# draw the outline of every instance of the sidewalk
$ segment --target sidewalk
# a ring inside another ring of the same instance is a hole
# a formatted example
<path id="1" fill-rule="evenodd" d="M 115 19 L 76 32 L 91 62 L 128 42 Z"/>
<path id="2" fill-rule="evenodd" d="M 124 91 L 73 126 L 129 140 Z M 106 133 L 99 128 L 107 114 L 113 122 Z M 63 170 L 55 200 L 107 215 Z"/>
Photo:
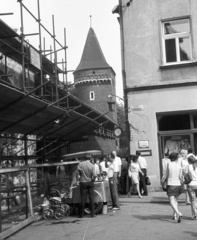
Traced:
<path id="1" fill-rule="evenodd" d="M 172 210 L 170 206 L 165 192 L 150 192 L 148 196 L 143 197 L 143 199 L 139 199 L 136 195 L 129 198 L 125 196 L 120 196 L 121 210 L 114 211 L 108 211 L 107 215 L 98 214 L 96 218 L 89 218 L 88 216 L 82 219 L 75 217 L 68 217 L 58 221 L 56 220 L 43 220 L 32 224 L 28 226 L 9 238 L 9 240 L 35 240 L 39 239 L 46 240 L 98 240 L 102 239 L 113 240 L 144 240 L 148 239 L 155 240 L 164 240 L 197 239 L 197 221 L 190 220 L 191 216 L 191 207 L 185 205 L 185 195 L 181 194 L 179 201 L 179 208 L 183 216 L 182 222 L 178 223 L 172 219 Z"/>

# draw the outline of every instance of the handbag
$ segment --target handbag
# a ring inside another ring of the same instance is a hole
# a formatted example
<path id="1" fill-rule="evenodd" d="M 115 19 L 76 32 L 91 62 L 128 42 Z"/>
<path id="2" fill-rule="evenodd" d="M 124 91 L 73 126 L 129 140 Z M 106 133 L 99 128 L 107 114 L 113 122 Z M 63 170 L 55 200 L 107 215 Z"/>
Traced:
<path id="1" fill-rule="evenodd" d="M 191 177 L 190 173 L 185 173 L 184 178 L 184 184 L 188 184 L 192 181 L 192 177 Z"/>
<path id="2" fill-rule="evenodd" d="M 145 178 L 145 181 L 146 185 L 151 185 L 150 179 L 147 175 Z"/>

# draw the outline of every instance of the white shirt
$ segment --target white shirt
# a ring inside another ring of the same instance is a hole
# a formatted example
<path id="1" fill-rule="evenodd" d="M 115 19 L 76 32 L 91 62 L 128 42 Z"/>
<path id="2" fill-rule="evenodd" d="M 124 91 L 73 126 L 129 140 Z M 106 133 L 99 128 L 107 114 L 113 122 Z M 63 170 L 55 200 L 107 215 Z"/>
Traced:
<path id="1" fill-rule="evenodd" d="M 138 159 L 138 163 L 140 167 L 140 169 L 147 169 L 147 165 L 146 161 L 144 157 L 139 156 Z"/>
<path id="2" fill-rule="evenodd" d="M 189 165 L 189 172 L 192 176 L 192 181 L 187 185 L 192 186 L 197 186 L 197 169 L 194 170 L 193 165 Z"/>
<path id="3" fill-rule="evenodd" d="M 114 170 L 114 172 L 119 172 L 121 168 L 122 162 L 120 158 L 116 156 L 113 162 Z"/>
<path id="4" fill-rule="evenodd" d="M 100 170 L 98 164 L 93 165 L 95 166 L 95 171 L 96 175 L 99 175 L 100 174 Z"/>
<path id="5" fill-rule="evenodd" d="M 179 161 L 174 161 L 172 162 L 171 162 L 167 164 L 167 168 L 165 169 L 164 174 L 162 178 L 162 182 L 167 178 L 168 182 L 167 180 L 167 185 L 176 186 L 180 186 L 181 184 L 182 172 L 181 165 L 177 162 Z"/>
<path id="6" fill-rule="evenodd" d="M 109 162 L 108 164 L 109 168 L 108 166 L 107 176 L 108 178 L 112 178 L 114 173 L 114 166 L 113 162 Z"/>
<path id="7" fill-rule="evenodd" d="M 105 167 L 105 161 L 101 161 L 103 162 L 100 162 L 101 172 L 105 172 L 103 171 L 108 172 L 108 168 Z"/>

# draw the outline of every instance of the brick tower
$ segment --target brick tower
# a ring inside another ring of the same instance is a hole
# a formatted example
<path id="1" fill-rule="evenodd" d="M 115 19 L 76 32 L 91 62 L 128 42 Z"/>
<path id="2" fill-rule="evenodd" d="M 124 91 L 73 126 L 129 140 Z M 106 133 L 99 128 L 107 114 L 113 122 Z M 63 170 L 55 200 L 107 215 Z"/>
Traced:
<path id="1" fill-rule="evenodd" d="M 107 63 L 99 43 L 95 33 L 92 27 L 90 27 L 87 37 L 83 52 L 80 63 L 74 72 L 74 79 L 76 91 L 76 96 L 81 100 L 97 110 L 103 113 L 107 113 L 109 109 L 108 104 L 109 99 L 108 96 L 111 95 L 115 95 L 115 73 L 112 67 Z M 115 121 L 117 120 L 117 115 L 116 110 L 107 114 L 109 117 Z"/>

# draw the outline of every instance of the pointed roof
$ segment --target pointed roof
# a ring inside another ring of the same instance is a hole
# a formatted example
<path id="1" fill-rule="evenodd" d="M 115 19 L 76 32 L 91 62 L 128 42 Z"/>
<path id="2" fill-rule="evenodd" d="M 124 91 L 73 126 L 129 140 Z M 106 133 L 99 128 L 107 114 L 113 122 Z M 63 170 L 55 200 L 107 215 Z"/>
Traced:
<path id="1" fill-rule="evenodd" d="M 90 27 L 87 37 L 81 60 L 78 66 L 75 71 L 83 70 L 88 69 L 93 69 L 98 68 L 96 69 L 103 68 L 111 68 L 108 63 L 107 63 L 101 48 L 96 35 L 93 29 L 93 28 Z"/>

